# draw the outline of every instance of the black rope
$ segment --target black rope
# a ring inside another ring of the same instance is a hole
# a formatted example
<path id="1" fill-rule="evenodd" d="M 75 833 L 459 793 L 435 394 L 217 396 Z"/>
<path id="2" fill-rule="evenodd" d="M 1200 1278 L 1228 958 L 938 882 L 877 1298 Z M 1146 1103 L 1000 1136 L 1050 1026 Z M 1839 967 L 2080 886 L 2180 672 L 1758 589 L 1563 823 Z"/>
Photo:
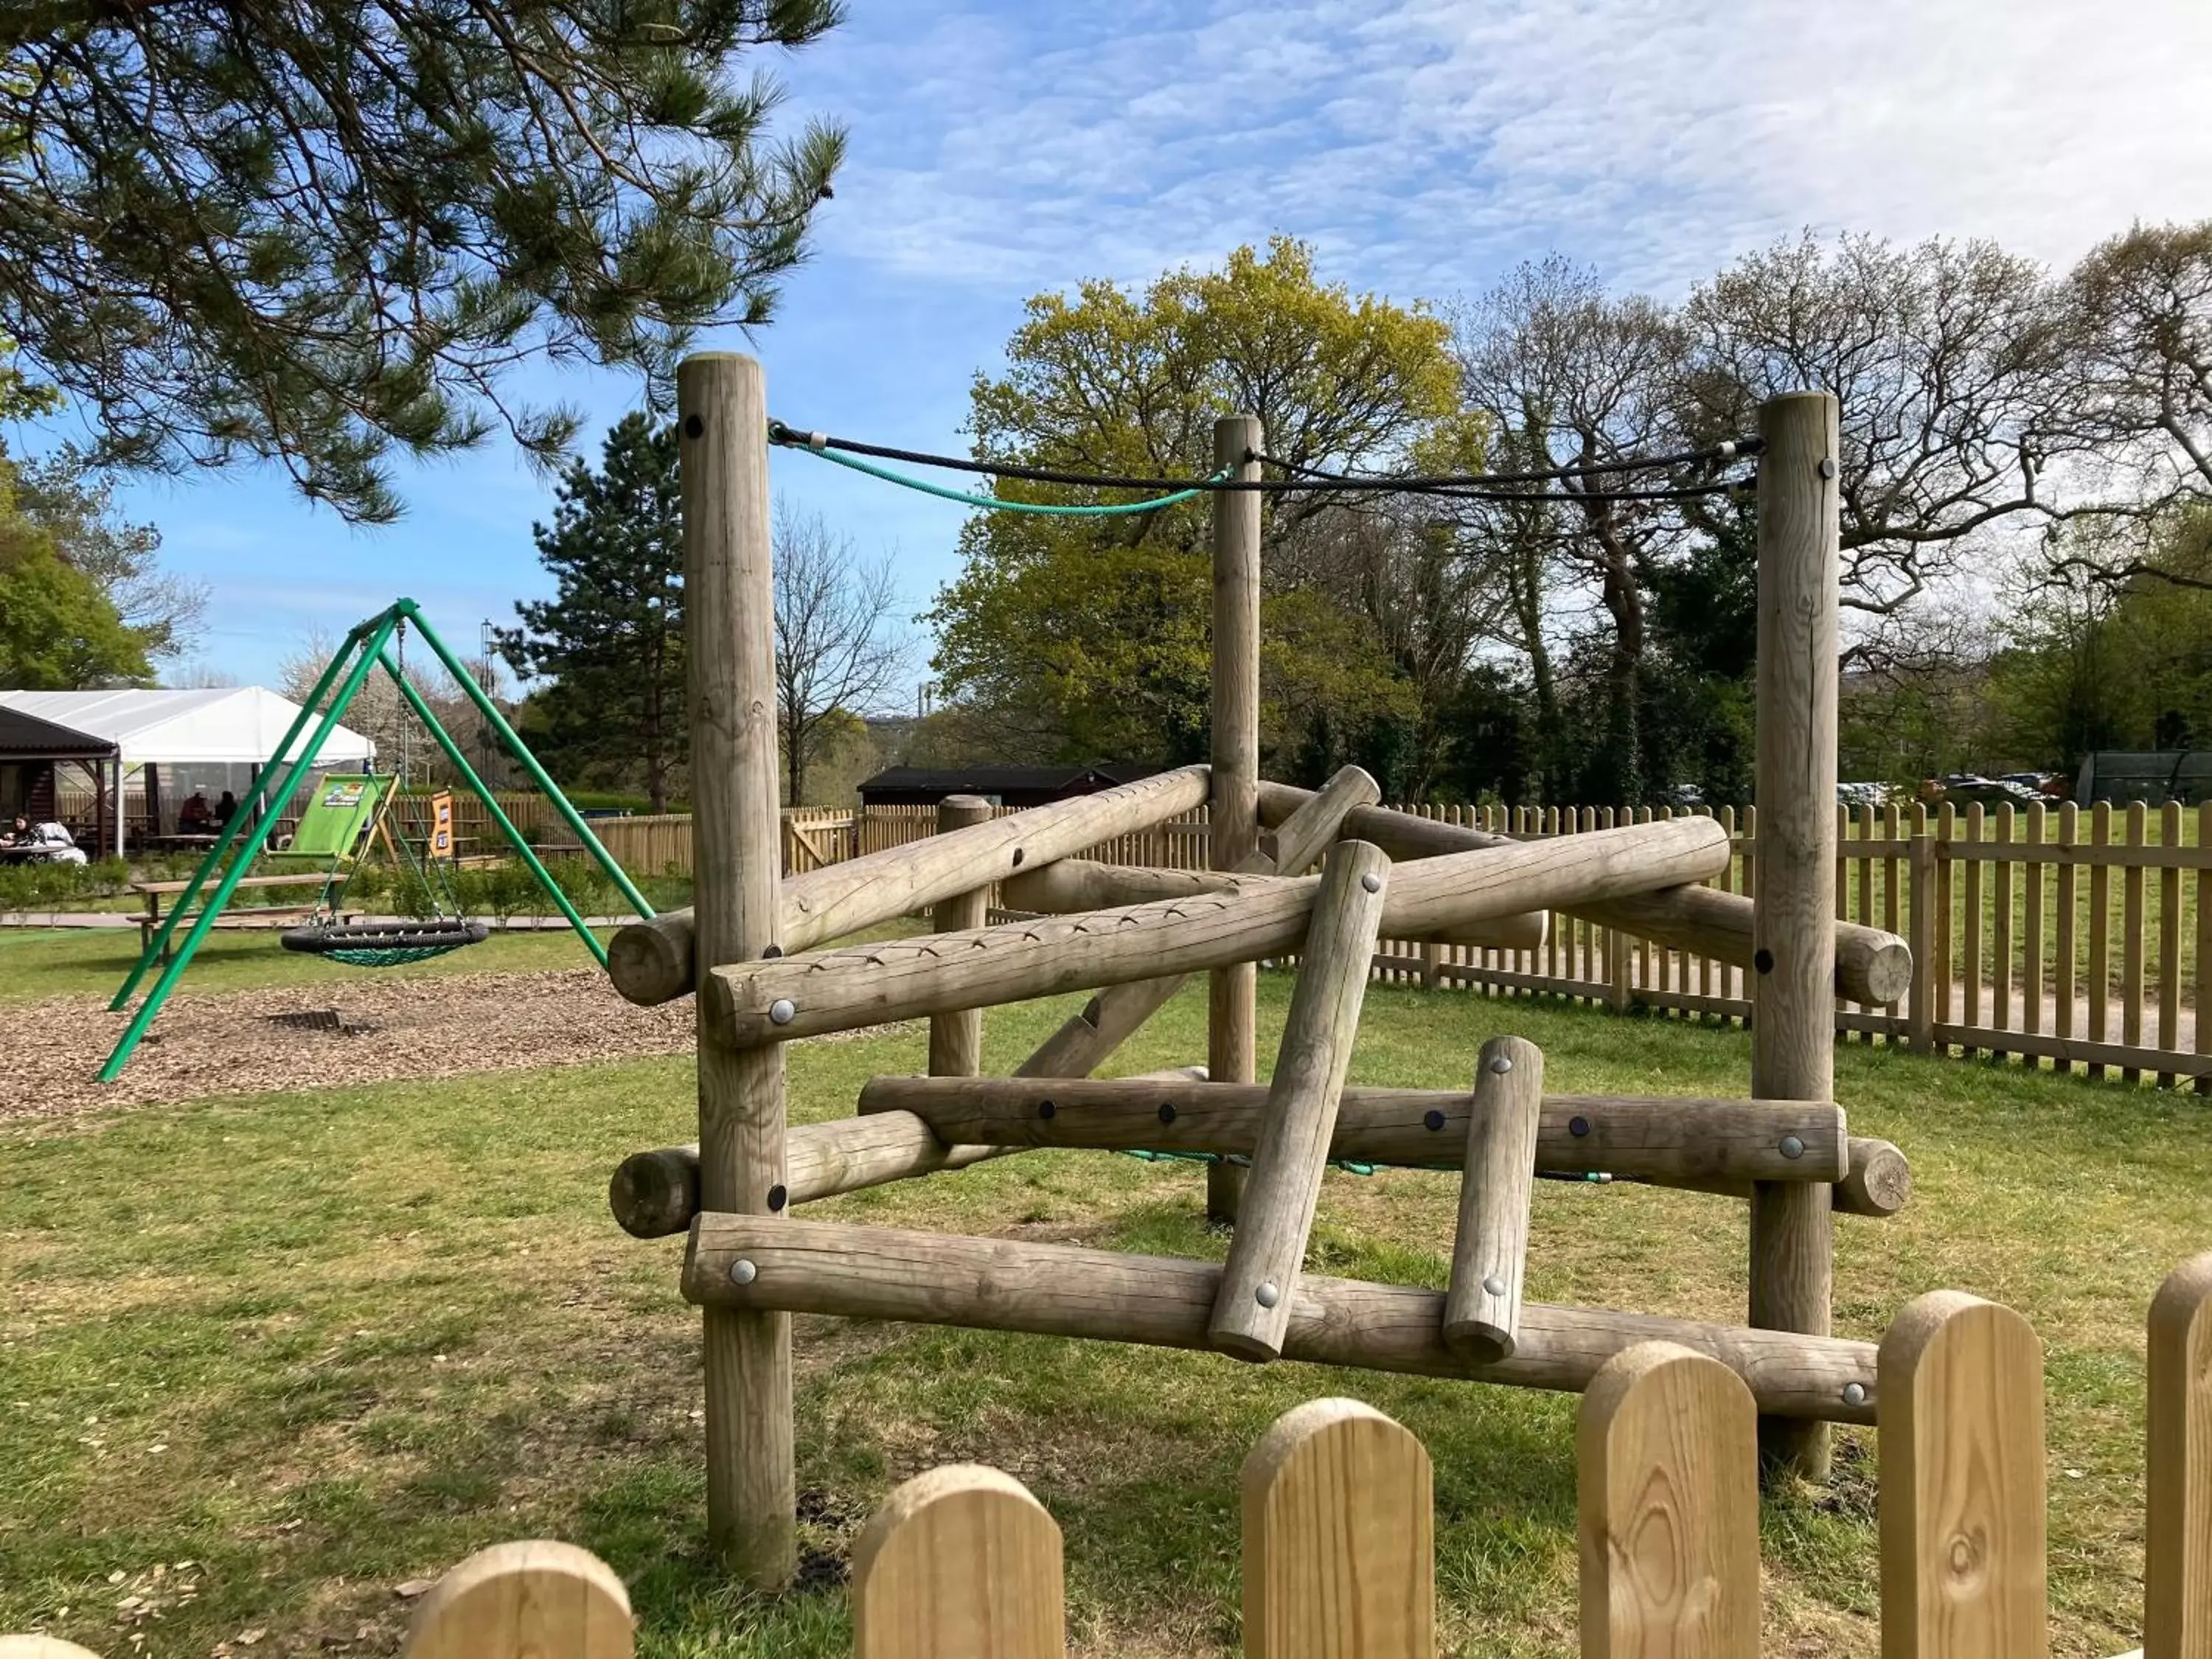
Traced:
<path id="1" fill-rule="evenodd" d="M 1737 489 L 1743 480 L 1728 480 L 1663 490 L 1593 491 L 1539 495 L 1494 488 L 1500 485 L 1559 481 L 1733 459 L 1757 453 L 1762 444 L 1758 439 L 1729 441 L 1698 450 L 1567 468 L 1516 473 L 1362 477 L 1296 466 L 1255 451 L 1245 458 L 1312 476 L 1249 480 L 1097 474 L 915 451 L 799 430 L 781 421 L 769 421 L 769 441 L 781 446 L 833 449 L 887 460 L 1024 481 L 1101 489 L 1280 493 L 1396 493 L 1435 495 L 1481 501 L 1651 501 L 1689 499 Z"/>

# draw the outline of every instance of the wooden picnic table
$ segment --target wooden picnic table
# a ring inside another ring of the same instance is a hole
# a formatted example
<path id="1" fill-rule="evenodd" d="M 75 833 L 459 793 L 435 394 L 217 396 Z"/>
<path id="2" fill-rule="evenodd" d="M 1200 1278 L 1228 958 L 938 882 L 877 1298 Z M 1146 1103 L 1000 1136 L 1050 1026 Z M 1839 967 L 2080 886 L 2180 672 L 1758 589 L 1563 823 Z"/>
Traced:
<path id="1" fill-rule="evenodd" d="M 234 928 L 272 927 L 313 915 L 319 905 L 313 902 L 297 904 L 253 906 L 240 909 L 227 908 L 214 922 L 215 927 Z M 139 921 L 143 950 L 164 920 L 160 902 L 163 896 L 182 894 L 193 885 L 187 880 L 131 882 L 129 889 L 145 896 L 148 913 Z M 313 886 L 320 890 L 330 878 L 327 872 L 242 877 L 233 890 Z M 165 947 L 163 960 L 167 961 L 168 953 Z"/>

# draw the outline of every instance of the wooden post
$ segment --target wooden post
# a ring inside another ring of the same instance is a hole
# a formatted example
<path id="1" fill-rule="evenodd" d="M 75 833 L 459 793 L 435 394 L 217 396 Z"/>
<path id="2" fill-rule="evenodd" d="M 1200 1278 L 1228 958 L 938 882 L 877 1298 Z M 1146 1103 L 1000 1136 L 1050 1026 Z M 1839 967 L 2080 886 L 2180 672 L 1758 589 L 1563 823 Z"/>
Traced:
<path id="1" fill-rule="evenodd" d="M 502 1543 L 478 1551 L 445 1573 L 415 1610 L 404 1650 L 404 1659 L 502 1659 L 506 1656 L 531 1655 L 538 1659 L 630 1659 L 634 1648 L 631 1608 L 625 1588 L 612 1570 L 586 1550 L 562 1542 L 538 1540 Z"/>
<path id="2" fill-rule="evenodd" d="M 994 1468 L 953 1464 L 915 1476 L 895 1490 L 866 1523 L 852 1553 L 854 1659 L 1060 1659 L 1066 1649 L 1061 1534 L 1052 1517 L 1019 1481 Z"/>
<path id="3" fill-rule="evenodd" d="M 1236 869 L 1258 846 L 1258 728 L 1260 687 L 1261 496 L 1257 491 L 1219 491 L 1212 495 L 1212 553 L 1210 861 L 1215 870 Z M 1256 964 L 1246 963 L 1212 970 L 1209 976 L 1207 1069 L 1216 1082 L 1251 1082 L 1256 1078 Z M 1217 420 L 1214 431 L 1214 465 L 1233 467 L 1238 480 L 1257 480 L 1261 465 L 1247 457 L 1263 449 L 1265 434 L 1256 416 L 1236 416 Z M 1223 1160 L 1208 1166 L 1207 1219 L 1219 1225 L 1236 1222 L 1245 1180 L 1244 1170 Z"/>
<path id="4" fill-rule="evenodd" d="M 1250 1206 L 1229 1253 L 1208 1333 L 1214 1347 L 1243 1358 L 1269 1360 L 1280 1354 L 1327 1160 L 1383 908 L 1389 861 L 1369 843 L 1340 842 L 1327 858 L 1311 927 L 1302 948 L 1297 981 L 1251 1165 Z"/>
<path id="5" fill-rule="evenodd" d="M 2153 1304 L 2148 1322 L 2148 1498 L 2143 1659 L 2204 1659 L 2212 1654 L 2212 1253 L 2187 1261 L 2166 1279 Z"/>
<path id="6" fill-rule="evenodd" d="M 1444 1341 L 1478 1364 L 1495 1363 L 1516 1352 L 1524 1281 L 1526 1253 L 1542 1103 L 1544 1058 L 1537 1046 L 1516 1036 L 1501 1036 L 1483 1045 L 1474 1080 L 1444 1322 Z"/>
<path id="7" fill-rule="evenodd" d="M 1917 828 L 1909 842 L 1910 920 L 1911 952 L 1917 967 L 1910 990 L 1907 1023 L 1909 1044 L 1915 1052 L 1924 1054 L 1934 1053 L 1935 990 L 1933 973 L 1929 971 L 1938 919 L 1936 915 L 1936 850 L 1933 835 Z M 1915 824 L 1923 823 L 1923 808 L 1915 805 Z"/>
<path id="8" fill-rule="evenodd" d="M 1741 1377 L 1719 1361 L 1670 1343 L 1652 1341 L 1610 1358 L 1592 1380 L 1577 1414 L 1577 1448 L 1582 1653 L 1585 1659 L 1758 1659 L 1761 1606 L 1754 1402 Z"/>
<path id="9" fill-rule="evenodd" d="M 933 1076 L 975 1076 L 981 1073 L 983 1010 L 979 1007 L 933 1015 L 929 1024 L 928 1073 Z M 933 912 L 932 932 L 945 933 L 983 927 L 988 921 L 988 885 L 939 901 Z M 940 800 L 937 810 L 937 830 L 942 834 L 991 820 L 994 812 L 988 800 L 975 795 L 951 795 Z"/>
<path id="10" fill-rule="evenodd" d="M 1838 404 L 1831 394 L 1808 392 L 1773 398 L 1761 406 L 1758 509 L 1758 629 L 1756 763 L 1758 874 L 1754 921 L 1752 1094 L 1765 1098 L 1832 1098 L 1835 823 L 1838 665 Z M 1749 1324 L 1825 1336 L 1831 1328 L 1832 1243 L 1830 1189 L 1819 1183 L 1759 1183 L 1750 1204 Z M 1822 1425 L 1766 1419 L 1760 1423 L 1761 1451 L 1769 1466 L 1817 1480 L 1826 1474 L 1828 1436 Z"/>
<path id="11" fill-rule="evenodd" d="M 761 959 L 778 944 L 780 828 L 764 374 L 750 357 L 707 353 L 679 366 L 678 394 L 694 813 L 696 951 L 702 968 Z M 789 1582 L 797 1565 L 789 1316 L 725 1308 L 704 1312 L 704 1370 L 709 1540 L 724 1562 L 750 1586 L 774 1589 Z M 786 1176 L 785 1062 L 781 1044 L 737 1048 L 699 999 L 697 1042 L 702 1206 L 717 1212 L 768 1214 L 780 1207 Z"/>
<path id="12" fill-rule="evenodd" d="M 1882 1468 L 1878 1497 L 1883 1659 L 2043 1659 L 2048 1650 L 2044 1384 L 2040 1345 L 2027 1321 L 2008 1309 L 1954 1291 L 1934 1291 L 1909 1303 L 1892 1324 L 1879 1349 Z"/>
<path id="13" fill-rule="evenodd" d="M 1389 1417 L 1357 1401 L 1322 1398 L 1296 1407 L 1279 1418 L 1246 1459 L 1242 1471 L 1243 1652 L 1247 1659 L 1434 1659 L 1433 1470 L 1420 1439 Z"/>

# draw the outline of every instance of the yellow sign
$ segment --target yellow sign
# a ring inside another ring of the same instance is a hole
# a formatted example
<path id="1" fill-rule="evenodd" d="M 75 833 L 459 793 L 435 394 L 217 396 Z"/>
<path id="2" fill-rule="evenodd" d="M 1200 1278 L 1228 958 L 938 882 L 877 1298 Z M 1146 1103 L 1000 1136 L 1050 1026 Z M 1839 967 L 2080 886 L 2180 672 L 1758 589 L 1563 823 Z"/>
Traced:
<path id="1" fill-rule="evenodd" d="M 453 797 L 449 794 L 441 793 L 432 797 L 430 804 L 430 833 L 428 840 L 428 856 L 434 859 L 451 860 L 455 856 L 453 826 Z"/>

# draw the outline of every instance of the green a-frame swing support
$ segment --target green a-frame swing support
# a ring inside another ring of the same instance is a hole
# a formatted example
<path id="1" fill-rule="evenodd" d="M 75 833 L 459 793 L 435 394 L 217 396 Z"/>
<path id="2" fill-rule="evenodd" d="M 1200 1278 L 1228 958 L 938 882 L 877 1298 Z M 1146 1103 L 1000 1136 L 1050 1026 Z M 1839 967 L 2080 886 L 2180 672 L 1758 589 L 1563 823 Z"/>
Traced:
<path id="1" fill-rule="evenodd" d="M 373 671 L 382 666 L 416 717 L 423 723 L 467 789 L 478 798 L 516 854 L 527 866 L 602 967 L 606 951 L 429 708 L 387 653 L 396 635 L 410 624 L 468 697 L 529 779 L 544 792 L 564 824 L 641 917 L 651 917 L 653 909 L 527 748 L 507 720 L 408 598 L 353 627 L 307 697 L 262 775 L 280 779 L 273 787 L 243 797 L 109 1005 L 115 1012 L 126 1007 L 154 963 L 162 962 L 162 969 L 98 1073 L 101 1082 L 118 1078 L 317 759 Z M 189 917 L 183 939 L 171 955 L 171 939 Z"/>

